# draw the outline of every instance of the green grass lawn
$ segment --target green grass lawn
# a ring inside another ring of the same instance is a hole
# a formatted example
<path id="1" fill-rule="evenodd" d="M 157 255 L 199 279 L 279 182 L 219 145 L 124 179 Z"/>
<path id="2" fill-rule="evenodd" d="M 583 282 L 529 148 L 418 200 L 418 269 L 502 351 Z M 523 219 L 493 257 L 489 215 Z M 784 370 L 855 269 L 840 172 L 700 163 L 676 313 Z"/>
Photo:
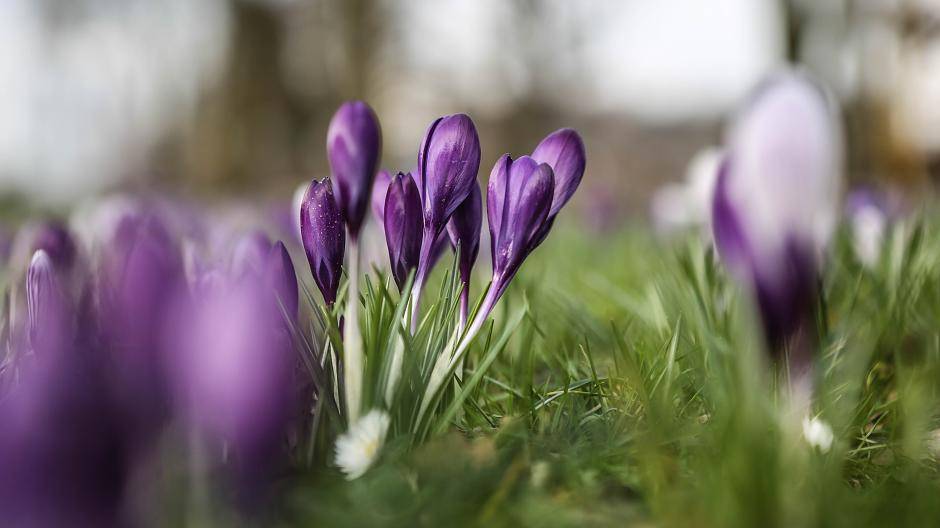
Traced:
<path id="1" fill-rule="evenodd" d="M 830 425 L 835 439 L 828 451 L 812 446 L 802 437 L 805 412 L 789 404 L 785 369 L 769 360 L 749 296 L 729 280 L 708 243 L 697 236 L 656 241 L 640 225 L 617 235 L 590 235 L 562 226 L 534 253 L 496 311 L 493 336 L 499 336 L 517 312 L 525 314 L 508 339 L 442 432 L 417 443 L 407 434 L 394 435 L 384 448 L 379 463 L 358 480 L 346 481 L 333 466 L 327 443 L 284 486 L 278 510 L 284 524 L 320 526 L 847 526 L 940 526 L 940 239 L 937 221 L 913 218 L 887 243 L 879 266 L 865 269 L 854 257 L 846 232 L 837 235 L 822 279 L 816 323 L 815 389 L 811 412 Z M 470 351 L 466 375 L 473 378 L 489 348 L 478 342 Z"/>

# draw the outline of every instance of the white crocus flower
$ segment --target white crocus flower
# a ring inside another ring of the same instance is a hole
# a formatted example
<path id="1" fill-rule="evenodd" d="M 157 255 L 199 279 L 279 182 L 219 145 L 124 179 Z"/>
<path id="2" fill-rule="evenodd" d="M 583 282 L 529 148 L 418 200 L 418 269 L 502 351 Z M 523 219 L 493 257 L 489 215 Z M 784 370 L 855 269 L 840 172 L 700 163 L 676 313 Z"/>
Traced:
<path id="1" fill-rule="evenodd" d="M 374 463 L 384 443 L 390 423 L 390 417 L 386 412 L 378 410 L 372 410 L 357 420 L 349 427 L 348 431 L 339 437 L 336 442 L 336 463 L 346 476 L 347 480 L 353 480 L 363 475 Z"/>
<path id="2" fill-rule="evenodd" d="M 828 452 L 833 442 L 834 436 L 831 426 L 823 420 L 817 417 L 805 417 L 802 422 L 803 437 L 809 445 L 820 450 L 823 453 Z"/>
<path id="3" fill-rule="evenodd" d="M 864 206 L 856 212 L 852 220 L 852 238 L 853 248 L 859 261 L 869 268 L 874 267 L 877 263 L 881 253 L 888 221 L 884 212 L 875 206 Z"/>

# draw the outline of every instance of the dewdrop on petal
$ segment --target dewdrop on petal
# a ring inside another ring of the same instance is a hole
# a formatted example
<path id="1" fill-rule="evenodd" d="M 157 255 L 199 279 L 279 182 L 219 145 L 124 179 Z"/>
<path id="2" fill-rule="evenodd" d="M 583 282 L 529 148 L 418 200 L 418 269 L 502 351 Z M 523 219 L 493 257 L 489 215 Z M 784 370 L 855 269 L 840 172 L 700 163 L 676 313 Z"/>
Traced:
<path id="1" fill-rule="evenodd" d="M 339 437 L 336 442 L 336 463 L 348 480 L 353 480 L 363 475 L 373 464 L 378 457 L 385 440 L 390 423 L 390 417 L 384 411 L 372 410 L 353 423 L 346 432 Z"/>
<path id="2" fill-rule="evenodd" d="M 816 417 L 805 417 L 802 422 L 802 430 L 803 436 L 808 444 L 824 453 L 828 452 L 833 442 L 833 432 L 830 425 L 821 419 Z"/>

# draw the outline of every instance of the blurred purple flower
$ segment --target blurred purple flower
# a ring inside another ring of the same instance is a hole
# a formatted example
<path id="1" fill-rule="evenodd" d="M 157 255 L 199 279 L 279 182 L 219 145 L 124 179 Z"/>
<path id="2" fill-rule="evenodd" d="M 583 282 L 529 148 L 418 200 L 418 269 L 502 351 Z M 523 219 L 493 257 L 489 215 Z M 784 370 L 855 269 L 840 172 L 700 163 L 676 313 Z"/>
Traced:
<path id="1" fill-rule="evenodd" d="M 74 350 L 68 347 L 51 354 L 40 354 L 22 366 L 19 381 L 0 401 L 0 474 L 0 522 L 5 526 L 29 527 L 90 526 L 127 526 L 126 519 L 122 519 L 123 503 L 130 462 L 122 424 L 116 411 L 100 357 L 92 350 Z"/>
<path id="2" fill-rule="evenodd" d="M 716 245 L 722 259 L 733 275 L 753 289 L 762 318 L 766 337 L 773 349 L 805 323 L 813 310 L 820 258 L 828 242 L 834 222 L 838 189 L 841 151 L 836 122 L 822 92 L 799 74 L 782 74 L 763 85 L 737 118 L 729 135 L 726 156 L 720 167 L 715 189 L 712 218 Z M 805 362 L 806 357 L 792 359 Z"/>
<path id="3" fill-rule="evenodd" d="M 392 273 L 400 291 L 404 287 L 410 273 L 417 268 L 421 245 L 422 229 L 421 201 L 416 184 L 410 174 L 399 173 L 389 184 L 384 208 L 384 226 Z"/>
<path id="4" fill-rule="evenodd" d="M 335 301 L 342 272 L 346 238 L 342 215 L 334 198 L 333 187 L 328 177 L 320 181 L 312 180 L 301 207 L 301 233 L 307 258 L 313 277 L 327 304 L 332 306 Z"/>
<path id="5" fill-rule="evenodd" d="M 112 379 L 126 423 L 143 445 L 153 442 L 155 430 L 163 425 L 169 411 L 165 371 L 165 352 L 162 341 L 162 330 L 176 295 L 186 289 L 181 255 L 161 220 L 148 212 L 127 215 L 120 221 L 111 241 L 102 251 L 99 279 L 99 327 L 102 341 L 111 355 Z"/>
<path id="6" fill-rule="evenodd" d="M 252 481 L 268 476 L 277 457 L 291 413 L 292 390 L 291 375 L 292 358 L 289 339 L 281 330 L 283 317 L 270 302 L 270 291 L 265 284 L 246 277 L 225 279 L 222 287 L 209 289 L 196 298 L 182 296 L 174 317 L 166 328 L 172 356 L 170 370 L 176 405 L 186 423 L 200 431 L 205 439 L 220 447 L 224 441 L 233 451 L 239 484 L 251 486 L 260 484 Z M 274 254 L 279 252 L 277 243 Z"/>
<path id="7" fill-rule="evenodd" d="M 366 213 L 381 152 L 382 142 L 380 126 L 377 118 L 370 106 L 361 101 L 351 101 L 343 104 L 337 111 L 330 123 L 327 135 L 327 153 L 332 172 L 332 181 L 336 200 L 352 239 L 357 238 Z"/>

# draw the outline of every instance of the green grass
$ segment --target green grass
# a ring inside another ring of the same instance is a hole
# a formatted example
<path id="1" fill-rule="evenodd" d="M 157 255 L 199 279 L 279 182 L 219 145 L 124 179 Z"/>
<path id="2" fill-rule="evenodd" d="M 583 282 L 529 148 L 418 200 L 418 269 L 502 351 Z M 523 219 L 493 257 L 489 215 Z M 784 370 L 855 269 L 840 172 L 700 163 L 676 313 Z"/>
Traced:
<path id="1" fill-rule="evenodd" d="M 402 424 L 385 447 L 379 464 L 358 480 L 347 482 L 332 465 L 328 440 L 313 453 L 308 467 L 289 481 L 277 510 L 284 525 L 351 526 L 848 526 L 933 526 L 940 520 L 940 221 L 911 220 L 885 251 L 881 264 L 871 271 L 856 262 L 844 232 L 835 239 L 822 284 L 817 322 L 816 387 L 812 410 L 832 426 L 836 440 L 828 453 L 812 448 L 801 438 L 801 417 L 787 403 L 783 370 L 768 360 L 748 295 L 728 279 L 709 247 L 697 235 L 669 241 L 655 241 L 640 227 L 609 237 L 559 229 L 531 257 L 497 309 L 490 340 L 486 329 L 470 351 L 464 383 L 445 396 L 427 430 L 416 435 Z M 374 276 L 364 289 L 367 356 L 378 342 L 391 343 L 384 329 L 394 320 L 397 295 Z M 406 349 L 409 357 L 429 353 L 440 323 L 429 324 Z M 425 303 L 431 319 L 454 304 L 446 270 L 438 270 L 436 284 L 445 284 L 442 304 Z M 413 411 L 417 395 L 403 389 L 404 408 Z M 479 262 L 482 278 L 489 263 Z M 411 424 L 404 415 L 394 423 Z M 366 381 L 380 378 L 371 370 Z M 509 338 L 500 348 L 498 336 Z"/>

